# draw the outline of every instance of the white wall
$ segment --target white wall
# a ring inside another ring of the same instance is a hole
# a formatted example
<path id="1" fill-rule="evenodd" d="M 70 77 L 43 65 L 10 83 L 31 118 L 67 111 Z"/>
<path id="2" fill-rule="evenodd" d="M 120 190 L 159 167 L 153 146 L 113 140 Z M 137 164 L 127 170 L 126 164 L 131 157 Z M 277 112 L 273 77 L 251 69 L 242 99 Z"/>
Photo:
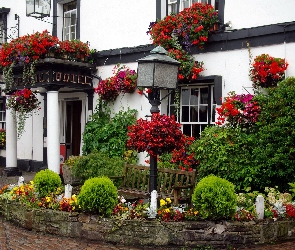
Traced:
<path id="1" fill-rule="evenodd" d="M 295 7 L 295 1 L 293 0 L 243 0 L 225 0 L 225 8 L 224 19 L 225 23 L 231 20 L 233 29 L 238 29 L 254 27 L 272 24 L 279 23 L 295 21 L 295 17 L 294 13 Z"/>
<path id="2" fill-rule="evenodd" d="M 81 13 L 88 13 L 81 15 L 81 41 L 90 41 L 90 47 L 99 50 L 104 50 L 141 45 L 151 43 L 150 39 L 146 32 L 148 29 L 150 22 L 155 21 L 156 17 L 156 0 L 126 0 L 122 1 L 114 0 L 101 1 L 93 0 L 81 0 Z"/>
<path id="3" fill-rule="evenodd" d="M 249 64 L 249 53 L 247 49 L 243 49 L 239 50 L 225 51 L 222 52 L 206 53 L 195 55 L 195 59 L 199 61 L 203 61 L 205 70 L 201 74 L 202 76 L 217 75 L 221 75 L 223 80 L 223 97 L 227 95 L 227 93 L 234 90 L 238 93 L 247 93 L 248 91 L 253 94 L 252 87 L 252 82 L 250 81 L 249 74 L 250 65 Z M 295 76 L 295 43 L 289 43 L 285 45 L 283 44 L 280 45 L 266 46 L 251 48 L 250 49 L 252 56 L 252 62 L 255 57 L 263 53 L 268 54 L 275 57 L 286 58 L 286 61 L 290 64 L 286 72 L 286 77 L 291 76 Z"/>

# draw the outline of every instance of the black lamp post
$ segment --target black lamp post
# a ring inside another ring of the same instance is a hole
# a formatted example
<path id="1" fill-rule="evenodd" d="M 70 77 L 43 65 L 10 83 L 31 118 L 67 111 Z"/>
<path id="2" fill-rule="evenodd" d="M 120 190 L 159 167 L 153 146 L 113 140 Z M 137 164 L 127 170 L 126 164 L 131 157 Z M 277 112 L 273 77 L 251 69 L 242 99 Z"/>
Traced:
<path id="1" fill-rule="evenodd" d="M 50 16 L 51 2 L 51 0 L 26 0 L 26 15 L 29 16 L 37 18 L 41 18 L 48 17 Z"/>
<path id="2" fill-rule="evenodd" d="M 144 95 L 148 98 L 149 102 L 152 106 L 150 110 L 151 114 L 160 112 L 159 107 L 163 98 L 161 100 L 159 93 L 160 89 L 176 89 L 178 80 L 178 70 L 180 62 L 168 56 L 168 52 L 160 46 L 158 46 L 150 52 L 150 55 L 138 60 L 138 71 L 137 86 L 140 87 L 148 88 L 152 90 L 152 94 L 148 96 Z M 150 156 L 150 185 L 149 189 L 150 193 L 154 190 L 157 190 L 157 156 Z"/>

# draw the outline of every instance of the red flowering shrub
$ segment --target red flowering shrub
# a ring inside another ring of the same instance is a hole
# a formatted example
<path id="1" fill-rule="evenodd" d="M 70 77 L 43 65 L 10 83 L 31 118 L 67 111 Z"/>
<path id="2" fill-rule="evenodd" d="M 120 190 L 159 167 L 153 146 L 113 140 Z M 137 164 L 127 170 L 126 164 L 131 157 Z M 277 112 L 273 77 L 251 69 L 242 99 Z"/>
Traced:
<path id="1" fill-rule="evenodd" d="M 214 24 L 218 22 L 218 14 L 211 5 L 196 3 L 189 8 L 186 8 L 178 14 L 172 14 L 159 21 L 150 24 L 148 33 L 150 34 L 154 44 L 160 45 L 166 49 L 171 57 L 181 62 L 179 75 L 179 79 L 195 79 L 199 73 L 203 71 L 202 63 L 195 63 L 193 56 L 189 55 L 187 52 L 191 46 L 197 45 L 199 48 L 203 48 L 203 46 L 208 39 L 209 34 L 209 30 Z"/>
<path id="2" fill-rule="evenodd" d="M 174 149 L 172 152 L 172 156 L 171 163 L 173 163 L 178 166 L 182 170 L 194 171 L 192 170 L 195 169 L 198 164 L 198 162 L 195 158 L 195 154 L 194 152 L 190 152 L 189 148 L 192 143 L 194 142 L 195 138 L 193 137 L 185 136 L 184 134 L 185 142 L 180 149 Z"/>
<path id="3" fill-rule="evenodd" d="M 269 87 L 276 86 L 279 81 L 283 80 L 283 79 L 285 75 L 285 71 L 288 67 L 288 63 L 286 63 L 285 59 L 277 58 L 275 58 L 267 54 L 264 54 L 260 55 L 255 58 L 250 70 L 250 78 L 253 83 L 253 87 L 256 88 L 259 86 L 262 87 Z"/>
<path id="4" fill-rule="evenodd" d="M 165 115 L 161 115 L 158 113 L 153 113 L 150 121 L 141 118 L 133 125 L 128 127 L 128 136 L 127 147 L 135 150 L 138 152 L 142 152 L 146 151 L 152 156 L 160 155 L 166 152 L 170 152 L 175 149 L 180 149 L 185 142 L 185 138 L 181 130 L 179 123 L 175 121 L 175 116 L 170 117 Z"/>
<path id="5" fill-rule="evenodd" d="M 257 102 L 253 100 L 253 95 L 249 94 L 244 94 L 238 95 L 233 92 L 229 92 L 229 96 L 225 97 L 223 102 L 220 108 L 216 108 L 218 115 L 217 122 L 215 122 L 219 125 L 223 125 L 227 121 L 230 126 L 245 125 L 249 126 L 257 122 L 258 116 L 260 112 L 260 107 Z"/>

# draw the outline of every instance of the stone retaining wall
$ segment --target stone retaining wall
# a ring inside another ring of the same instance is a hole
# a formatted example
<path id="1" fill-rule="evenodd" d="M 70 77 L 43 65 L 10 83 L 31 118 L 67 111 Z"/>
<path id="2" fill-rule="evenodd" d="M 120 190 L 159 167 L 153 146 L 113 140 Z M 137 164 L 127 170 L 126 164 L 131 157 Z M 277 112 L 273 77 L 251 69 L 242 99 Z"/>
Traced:
<path id="1" fill-rule="evenodd" d="M 15 202 L 10 202 L 0 201 L 0 212 L 3 217 L 26 229 L 70 237 L 80 238 L 111 243 L 139 246 L 152 246 L 173 247 L 177 250 L 184 246 L 184 249 L 191 249 L 201 246 L 211 246 L 216 249 L 229 249 L 229 247 L 249 246 L 255 244 L 268 243 L 282 240 L 295 239 L 295 220 L 282 220 L 278 221 L 266 220 L 258 222 L 251 222 L 221 221 L 217 222 L 209 221 L 162 222 L 155 220 L 118 220 L 101 218 L 97 216 L 80 213 L 71 213 L 46 209 L 34 209 L 28 208 Z"/>

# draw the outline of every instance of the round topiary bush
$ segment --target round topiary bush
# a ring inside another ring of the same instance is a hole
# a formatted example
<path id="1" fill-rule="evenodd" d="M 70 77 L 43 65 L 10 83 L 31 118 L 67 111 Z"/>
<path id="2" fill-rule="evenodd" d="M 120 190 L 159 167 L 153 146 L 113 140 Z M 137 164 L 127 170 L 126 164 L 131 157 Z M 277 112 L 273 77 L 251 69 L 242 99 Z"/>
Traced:
<path id="1" fill-rule="evenodd" d="M 47 169 L 46 169 L 38 172 L 35 176 L 33 180 L 37 191 L 39 193 L 39 197 L 44 197 L 48 195 L 49 193 L 54 192 L 55 192 L 57 188 L 61 186 L 62 182 L 60 177 L 59 174 L 58 174 L 51 170 Z"/>
<path id="2" fill-rule="evenodd" d="M 84 184 L 81 189 L 80 193 L 78 196 L 78 203 L 81 209 L 85 212 L 89 212 L 96 213 L 103 216 L 109 217 L 112 213 L 113 210 L 117 203 L 118 195 L 117 189 L 111 180 L 107 177 L 97 177 L 86 180 Z"/>
<path id="3" fill-rule="evenodd" d="M 233 184 L 226 180 L 216 176 L 210 175 L 200 180 L 200 182 L 196 186 L 192 198 L 193 203 L 195 207 L 199 212 L 200 216 L 204 219 L 229 219 L 233 217 L 235 213 L 236 209 L 237 200 Z"/>

